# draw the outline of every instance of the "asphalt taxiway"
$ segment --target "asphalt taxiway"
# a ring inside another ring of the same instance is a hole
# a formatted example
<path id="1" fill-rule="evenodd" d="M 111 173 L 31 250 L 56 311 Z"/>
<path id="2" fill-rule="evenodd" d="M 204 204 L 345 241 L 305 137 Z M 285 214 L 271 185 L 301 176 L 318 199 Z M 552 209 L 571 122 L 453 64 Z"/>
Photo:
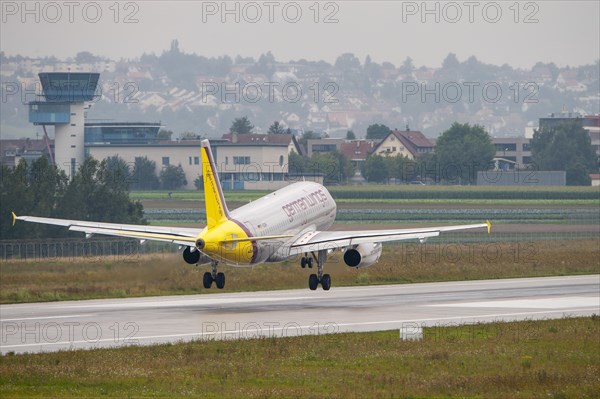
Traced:
<path id="1" fill-rule="evenodd" d="M 555 318 L 600 314 L 600 275 L 556 277 L 354 287 L 333 287 L 330 291 L 302 289 L 264 292 L 216 293 L 188 296 L 177 296 L 0 305 L 1 354 L 134 345 L 143 345 L 199 339 L 241 339 L 261 336 L 276 337 L 315 334 L 385 330 L 409 330 L 426 326 L 440 327 L 481 322 Z"/>

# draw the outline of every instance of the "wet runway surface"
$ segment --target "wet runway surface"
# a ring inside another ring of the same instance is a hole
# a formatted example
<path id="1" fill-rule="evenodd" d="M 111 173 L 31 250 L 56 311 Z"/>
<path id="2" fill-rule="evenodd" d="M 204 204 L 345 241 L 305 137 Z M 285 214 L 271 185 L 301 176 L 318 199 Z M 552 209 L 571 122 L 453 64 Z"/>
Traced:
<path id="1" fill-rule="evenodd" d="M 275 337 L 345 332 L 410 329 L 425 326 L 446 326 L 492 321 L 508 321 L 530 319 L 541 319 L 600 314 L 600 275 L 496 280 L 354 287 L 333 287 L 330 291 L 301 289 L 295 290 L 239 293 L 215 293 L 199 295 L 59 302 L 28 304 L 0 305 L 1 354 L 72 349 L 137 345 L 205 339 L 242 339 L 260 336 Z"/>

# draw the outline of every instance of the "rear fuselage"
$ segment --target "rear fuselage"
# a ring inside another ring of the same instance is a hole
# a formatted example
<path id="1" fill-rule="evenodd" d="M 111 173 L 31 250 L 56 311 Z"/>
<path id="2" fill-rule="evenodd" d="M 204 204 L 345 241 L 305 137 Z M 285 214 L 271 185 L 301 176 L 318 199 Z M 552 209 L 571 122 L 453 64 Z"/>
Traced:
<path id="1" fill-rule="evenodd" d="M 205 248 L 204 253 L 222 262 L 235 266 L 248 266 L 259 263 L 268 262 L 279 262 L 289 257 L 289 246 L 299 234 L 311 230 L 325 230 L 333 224 L 336 214 L 336 204 L 327 189 L 318 183 L 308 182 L 298 182 L 278 190 L 248 204 L 229 212 L 229 221 L 216 229 L 209 231 L 205 228 L 198 236 L 205 239 L 209 236 L 211 241 L 224 240 L 230 238 L 275 236 L 282 235 L 287 235 L 292 237 L 264 240 L 248 241 L 236 243 L 230 243 L 210 248 Z"/>

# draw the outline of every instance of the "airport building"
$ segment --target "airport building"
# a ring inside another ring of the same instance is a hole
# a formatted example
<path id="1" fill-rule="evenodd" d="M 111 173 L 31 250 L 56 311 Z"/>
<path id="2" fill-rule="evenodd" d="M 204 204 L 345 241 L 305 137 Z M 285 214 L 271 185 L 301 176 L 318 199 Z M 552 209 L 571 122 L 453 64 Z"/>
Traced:
<path id="1" fill-rule="evenodd" d="M 274 190 L 287 185 L 297 179 L 315 180 L 322 183 L 322 176 L 290 176 L 288 166 L 290 152 L 300 153 L 300 148 L 294 136 L 286 134 L 271 134 L 265 135 L 251 134 L 237 135 L 225 134 L 222 139 L 210 140 L 213 153 L 223 188 L 241 190 L 249 189 L 264 190 Z M 187 181 L 186 189 L 195 189 L 194 180 L 201 175 L 200 153 L 201 141 L 195 140 L 130 142 L 124 141 L 120 143 L 86 143 L 87 154 L 97 159 L 103 159 L 117 154 L 133 167 L 137 157 L 146 157 L 157 165 L 157 176 L 163 167 L 170 165 L 182 167 Z"/>
<path id="2" fill-rule="evenodd" d="M 531 152 L 530 139 L 523 137 L 496 137 L 491 140 L 497 150 L 493 161 L 496 165 L 496 169 L 504 170 L 521 169 L 531 164 Z"/>
<path id="3" fill-rule="evenodd" d="M 85 103 L 93 100 L 99 79 L 99 73 L 64 72 L 66 73 L 40 73 L 39 76 L 42 87 L 41 100 L 29 102 L 29 121 L 35 125 L 41 125 L 46 133 L 46 126 L 53 126 L 55 134 L 54 144 L 55 148 L 52 161 L 60 168 L 66 171 L 68 175 L 74 175 L 79 164 L 83 162 L 85 155 L 84 141 Z"/>
<path id="4" fill-rule="evenodd" d="M 552 128 L 564 122 L 570 122 L 574 121 L 580 123 L 583 128 L 587 131 L 590 137 L 592 145 L 598 156 L 600 156 L 600 115 L 589 115 L 585 116 L 575 112 L 563 112 L 559 113 L 552 113 L 547 117 L 538 119 L 540 128 Z"/>
<path id="5" fill-rule="evenodd" d="M 88 155 L 100 160 L 117 155 L 133 166 L 137 157 L 146 157 L 156 163 L 156 175 L 163 168 L 170 165 L 182 167 L 188 184 L 183 188 L 194 189 L 194 180 L 201 175 L 200 154 L 200 140 L 161 141 L 157 135 L 162 126 L 160 122 L 130 122 L 94 121 L 87 118 L 88 105 L 94 98 L 100 74 L 83 72 L 39 73 L 42 89 L 40 97 L 29 104 L 29 122 L 44 129 L 44 138 L 40 140 L 11 140 L 2 142 L 2 161 L 12 167 L 22 158 L 29 160 L 45 155 L 71 177 L 75 174 L 79 166 Z M 224 135 L 222 139 L 210 141 L 220 170 L 224 188 L 235 189 L 275 189 L 286 185 L 295 178 L 288 172 L 289 154 L 293 152 L 302 153 L 294 135 Z M 48 137 L 47 127 L 54 129 L 54 140 Z M 321 176 L 314 176 L 309 179 L 323 180 Z"/>

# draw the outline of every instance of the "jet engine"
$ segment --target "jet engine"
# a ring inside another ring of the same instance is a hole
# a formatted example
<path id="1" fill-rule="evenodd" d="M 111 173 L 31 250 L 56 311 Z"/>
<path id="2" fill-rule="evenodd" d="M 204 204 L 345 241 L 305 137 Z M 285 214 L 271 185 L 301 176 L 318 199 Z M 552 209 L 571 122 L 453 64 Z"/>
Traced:
<path id="1" fill-rule="evenodd" d="M 200 251 L 195 248 L 192 252 L 192 247 L 186 247 L 183 252 L 183 258 L 186 263 L 191 264 L 205 264 L 211 262 L 211 258 L 204 254 Z"/>
<path id="2" fill-rule="evenodd" d="M 365 244 L 360 244 L 356 246 L 350 247 L 344 252 L 344 261 L 349 267 L 362 268 L 370 266 L 377 262 L 382 252 L 382 247 L 381 243 L 367 243 Z"/>

